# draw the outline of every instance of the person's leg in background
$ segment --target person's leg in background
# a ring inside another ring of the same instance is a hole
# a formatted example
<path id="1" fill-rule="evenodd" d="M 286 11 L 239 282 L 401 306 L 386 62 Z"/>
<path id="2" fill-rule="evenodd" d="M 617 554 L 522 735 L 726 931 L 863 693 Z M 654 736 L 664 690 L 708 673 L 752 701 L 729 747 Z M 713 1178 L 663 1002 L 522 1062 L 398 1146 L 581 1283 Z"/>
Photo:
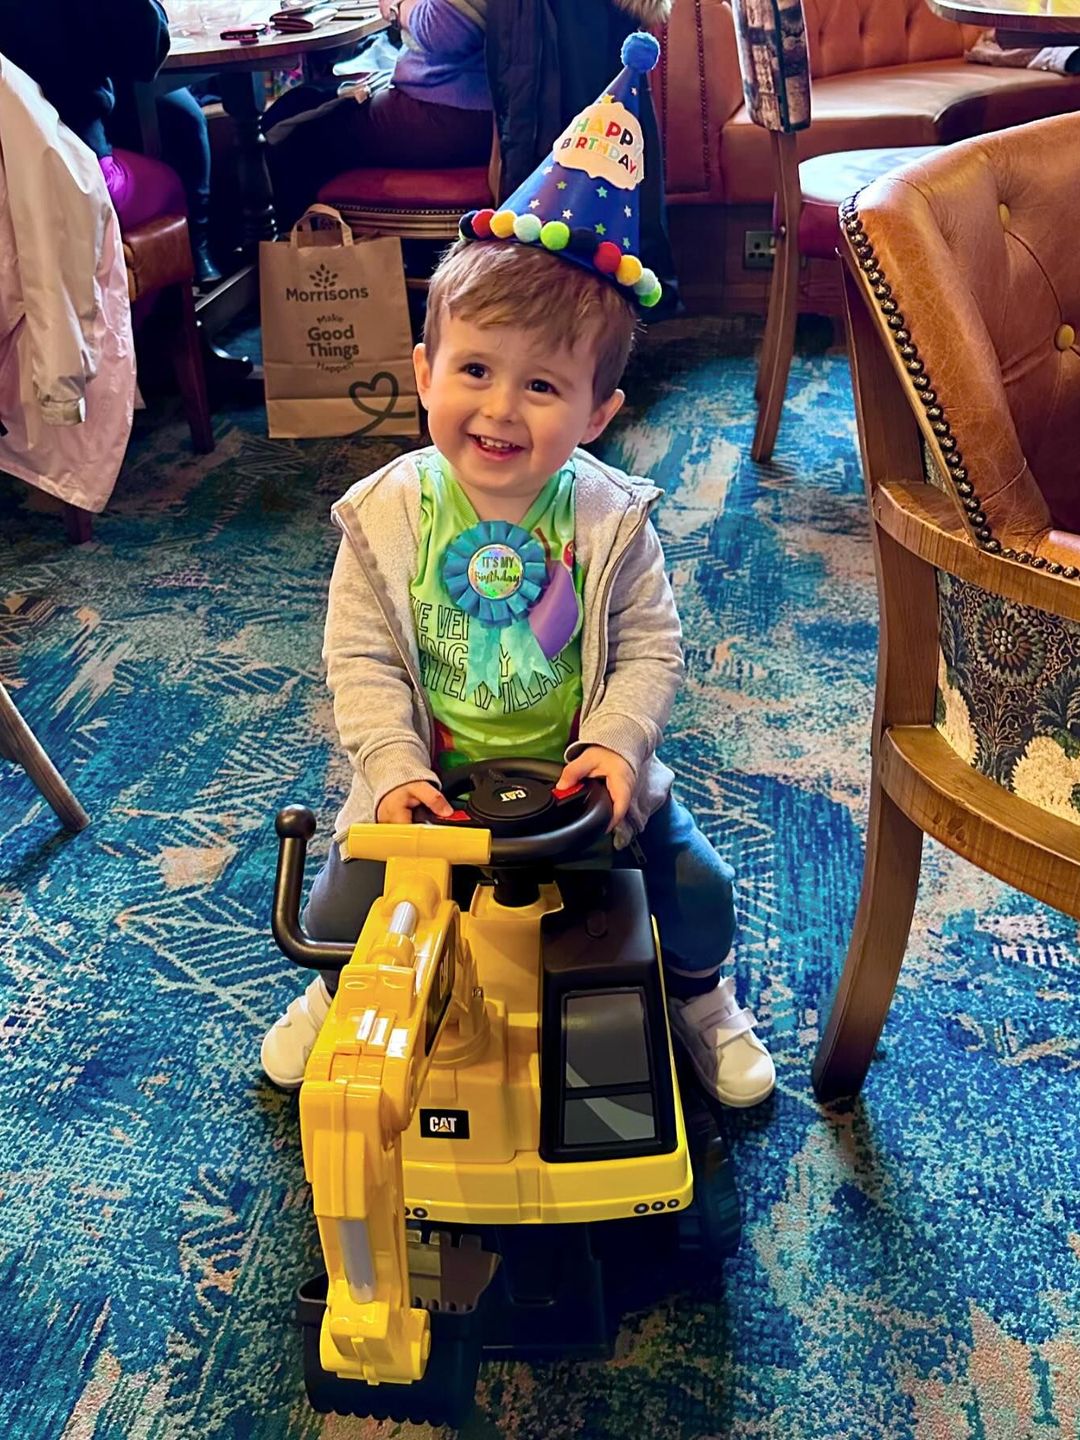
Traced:
<path id="1" fill-rule="evenodd" d="M 434 169 L 485 164 L 491 154 L 492 128 L 491 111 L 463 109 L 420 101 L 391 86 L 361 102 L 347 94 L 307 115 L 267 128 L 268 158 L 278 220 L 282 229 L 289 228 L 314 199 L 319 188 L 331 178 L 349 169 L 373 166 Z"/>
<path id="2" fill-rule="evenodd" d="M 754 1033 L 754 1016 L 737 1001 L 731 969 L 736 924 L 733 895 L 734 870 L 717 853 L 684 806 L 671 796 L 635 839 L 644 862 L 643 873 L 650 906 L 659 930 L 671 1022 L 707 1090 L 728 1106 L 749 1106 L 764 1100 L 774 1087 L 775 1071 L 767 1050 Z M 634 864 L 633 846 L 619 853 L 618 864 Z"/>
<path id="3" fill-rule="evenodd" d="M 344 861 L 335 842 L 313 883 L 302 921 L 305 932 L 315 940 L 354 942 L 359 935 L 372 904 L 383 894 L 386 865 L 375 861 Z M 265 1074 L 280 1088 L 291 1089 L 300 1086 L 309 1054 L 325 1019 L 339 979 L 337 971 L 319 972 L 263 1038 L 260 1061 Z"/>
<path id="4" fill-rule="evenodd" d="M 200 104 L 190 89 L 183 87 L 159 96 L 156 101 L 163 156 L 181 176 L 186 194 L 189 228 L 197 285 L 201 288 L 208 288 L 220 280 L 221 276 L 211 257 L 209 242 L 211 159 L 207 121 Z"/>

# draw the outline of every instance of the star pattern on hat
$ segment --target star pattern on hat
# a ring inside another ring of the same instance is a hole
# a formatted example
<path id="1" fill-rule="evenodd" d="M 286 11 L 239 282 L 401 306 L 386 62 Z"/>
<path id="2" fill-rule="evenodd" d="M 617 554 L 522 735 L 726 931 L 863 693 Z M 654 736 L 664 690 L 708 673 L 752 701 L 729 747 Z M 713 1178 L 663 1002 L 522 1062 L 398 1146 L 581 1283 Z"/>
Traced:
<path id="1" fill-rule="evenodd" d="M 464 239 L 496 239 L 546 249 L 618 286 L 625 299 L 648 310 L 660 299 L 661 286 L 639 260 L 639 218 L 637 193 L 645 176 L 645 163 L 638 98 L 643 75 L 655 66 L 660 50 L 655 38 L 643 32 L 628 37 L 621 51 L 625 68 L 591 106 L 586 107 L 558 139 L 549 154 L 497 212 L 486 207 L 463 216 L 460 229 Z M 617 125 L 612 114 L 600 114 L 601 108 L 613 111 L 625 106 L 630 116 Z"/>

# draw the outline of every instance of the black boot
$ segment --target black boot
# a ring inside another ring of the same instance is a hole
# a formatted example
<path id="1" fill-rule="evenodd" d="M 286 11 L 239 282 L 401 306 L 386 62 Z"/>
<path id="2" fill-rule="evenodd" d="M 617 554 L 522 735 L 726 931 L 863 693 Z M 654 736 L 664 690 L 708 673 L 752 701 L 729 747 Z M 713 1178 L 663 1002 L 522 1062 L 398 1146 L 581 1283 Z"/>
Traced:
<path id="1" fill-rule="evenodd" d="M 220 282 L 222 277 L 212 258 L 209 243 L 209 218 L 191 213 L 189 217 L 189 233 L 195 272 L 195 287 L 200 290 L 208 290 Z"/>

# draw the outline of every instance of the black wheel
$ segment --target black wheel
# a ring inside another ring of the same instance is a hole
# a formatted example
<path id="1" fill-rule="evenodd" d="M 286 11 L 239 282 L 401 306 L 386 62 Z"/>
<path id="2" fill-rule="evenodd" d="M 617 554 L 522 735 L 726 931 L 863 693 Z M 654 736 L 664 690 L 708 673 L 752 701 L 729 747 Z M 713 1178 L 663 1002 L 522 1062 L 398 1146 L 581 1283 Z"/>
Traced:
<path id="1" fill-rule="evenodd" d="M 694 1178 L 694 1197 L 691 1206 L 679 1213 L 681 1253 L 694 1263 L 714 1267 L 737 1251 L 741 1236 L 741 1211 L 732 1158 L 711 1112 L 699 1097 L 688 1095 L 684 1089 L 684 1113 Z"/>
<path id="2" fill-rule="evenodd" d="M 322 1367 L 319 1352 L 319 1339 L 327 1292 L 327 1277 L 324 1273 L 304 1283 L 297 1292 L 297 1317 L 302 1327 L 304 1378 L 310 1405 L 319 1412 L 459 1428 L 472 1413 L 481 1352 L 480 1311 L 456 1312 L 436 1311 L 431 1314 L 431 1352 L 423 1379 L 409 1384 L 369 1385 L 363 1381 L 344 1379 Z"/>
<path id="3" fill-rule="evenodd" d="M 723 1139 L 717 1135 L 709 1144 L 703 1155 L 695 1158 L 694 1169 L 695 1190 L 693 1203 L 685 1213 L 684 1250 L 689 1239 L 691 1249 L 707 1264 L 718 1265 L 723 1259 L 736 1253 L 741 1239 L 741 1211 L 734 1175 L 734 1166 Z"/>

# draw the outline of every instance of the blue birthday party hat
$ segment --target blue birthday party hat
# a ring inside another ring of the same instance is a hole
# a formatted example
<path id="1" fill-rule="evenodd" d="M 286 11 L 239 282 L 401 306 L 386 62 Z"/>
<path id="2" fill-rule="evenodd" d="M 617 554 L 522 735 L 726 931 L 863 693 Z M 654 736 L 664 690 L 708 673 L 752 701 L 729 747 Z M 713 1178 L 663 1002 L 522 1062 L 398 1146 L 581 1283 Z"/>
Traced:
<path id="1" fill-rule="evenodd" d="M 638 31 L 625 39 L 621 53 L 624 67 L 609 89 L 575 118 L 557 139 L 550 155 L 498 210 L 484 209 L 466 214 L 459 228 L 465 240 L 501 240 L 543 247 L 617 285 L 628 298 L 649 309 L 661 299 L 662 288 L 655 272 L 644 267 L 639 258 L 639 192 L 645 173 L 644 141 L 640 119 L 640 95 L 647 74 L 659 61 L 659 44 L 652 35 Z"/>

